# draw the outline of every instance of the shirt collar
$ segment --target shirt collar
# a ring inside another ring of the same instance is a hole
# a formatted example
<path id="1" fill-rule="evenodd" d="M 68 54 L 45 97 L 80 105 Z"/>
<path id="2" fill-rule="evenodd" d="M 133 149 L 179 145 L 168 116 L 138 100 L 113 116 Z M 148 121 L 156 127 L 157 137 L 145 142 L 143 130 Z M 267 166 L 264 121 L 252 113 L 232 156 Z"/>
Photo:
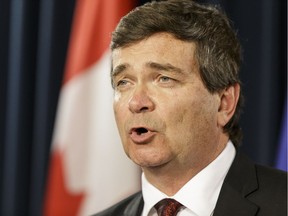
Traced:
<path id="1" fill-rule="evenodd" d="M 218 157 L 183 186 L 174 196 L 169 198 L 173 198 L 184 205 L 187 208 L 198 215 L 210 215 L 215 207 L 220 191 L 222 185 L 225 177 L 232 163 L 236 153 L 235 147 L 233 145 L 231 141 L 229 141 L 225 148 Z M 144 202 L 144 208 L 142 214 L 143 216 L 147 216 L 150 211 L 155 211 L 154 206 L 156 203 L 165 198 L 168 198 L 168 196 L 160 191 L 147 181 L 147 180 L 143 172 L 142 177 L 142 190 Z"/>

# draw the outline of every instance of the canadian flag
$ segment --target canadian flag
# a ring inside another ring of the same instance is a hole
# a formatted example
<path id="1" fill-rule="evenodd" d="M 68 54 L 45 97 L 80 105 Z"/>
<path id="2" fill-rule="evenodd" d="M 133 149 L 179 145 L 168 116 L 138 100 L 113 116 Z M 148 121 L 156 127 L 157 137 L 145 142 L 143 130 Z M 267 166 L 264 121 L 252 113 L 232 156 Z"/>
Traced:
<path id="1" fill-rule="evenodd" d="M 111 59 L 109 49 L 111 34 L 121 17 L 134 7 L 133 0 L 77 0 L 66 64 L 64 80 L 60 95 L 54 132 L 52 144 L 51 156 L 44 207 L 44 216 L 67 216 L 90 215 L 104 209 L 123 198 L 140 189 L 140 170 L 126 156 L 122 148 L 115 122 L 112 108 L 113 92 L 110 82 L 110 63 Z"/>

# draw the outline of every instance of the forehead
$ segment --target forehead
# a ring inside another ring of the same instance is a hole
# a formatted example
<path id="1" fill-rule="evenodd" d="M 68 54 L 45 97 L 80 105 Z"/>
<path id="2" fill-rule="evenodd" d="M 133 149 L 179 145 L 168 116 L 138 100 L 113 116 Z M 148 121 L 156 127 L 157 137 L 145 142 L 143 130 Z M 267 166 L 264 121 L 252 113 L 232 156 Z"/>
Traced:
<path id="1" fill-rule="evenodd" d="M 194 65 L 196 61 L 195 56 L 196 45 L 194 42 L 190 42 L 184 41 L 177 39 L 172 35 L 168 33 L 157 33 L 147 38 L 132 44 L 128 46 L 121 47 L 116 49 L 112 51 L 112 66 L 113 68 L 117 66 L 122 65 L 130 64 L 139 66 L 148 62 L 156 62 L 160 63 L 171 64 L 178 67 L 182 66 L 183 67 L 187 66 L 188 67 Z"/>

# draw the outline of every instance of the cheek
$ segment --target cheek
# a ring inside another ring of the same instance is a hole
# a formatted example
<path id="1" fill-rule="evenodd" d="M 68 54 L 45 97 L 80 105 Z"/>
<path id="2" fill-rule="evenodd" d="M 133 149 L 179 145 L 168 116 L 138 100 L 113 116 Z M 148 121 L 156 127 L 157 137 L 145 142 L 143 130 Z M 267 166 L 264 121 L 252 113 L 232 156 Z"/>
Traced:
<path id="1" fill-rule="evenodd" d="M 172 122 L 175 124 L 179 125 L 185 124 L 188 120 L 188 122 L 192 121 L 195 117 L 193 116 L 197 116 L 199 115 L 201 111 L 197 106 L 199 106 L 199 104 L 197 100 L 195 100 L 191 94 L 182 95 L 178 94 L 175 94 L 168 104 L 166 101 L 167 118 Z"/>
<path id="2" fill-rule="evenodd" d="M 122 135 L 123 132 L 124 134 L 124 129 L 125 113 L 128 113 L 123 110 L 123 107 L 124 109 L 123 105 L 121 105 L 120 101 L 114 101 L 113 107 L 114 111 L 114 115 L 115 119 L 118 129 L 118 130 L 120 134 L 121 137 Z"/>
<path id="3" fill-rule="evenodd" d="M 208 128 L 212 128 L 216 124 L 217 108 L 213 96 L 209 95 L 207 97 L 202 93 L 197 94 L 203 97 L 200 97 L 195 94 L 190 93 L 182 97 L 178 95 L 174 97 L 175 99 L 173 103 L 170 103 L 170 108 L 166 107 L 167 112 L 162 112 L 166 114 L 166 119 L 170 119 L 168 121 L 170 125 L 171 133 L 173 133 L 175 137 L 179 138 L 183 138 L 189 136 L 192 132 L 196 137 L 198 133 L 209 130 Z"/>
<path id="4" fill-rule="evenodd" d="M 116 120 L 122 116 L 125 112 L 126 112 L 128 111 L 124 109 L 127 109 L 127 101 L 125 101 L 125 99 L 121 93 L 116 91 L 114 94 L 114 100 L 113 104 L 114 114 L 116 118 Z"/>
<path id="5" fill-rule="evenodd" d="M 119 135 L 125 152 L 128 153 L 127 144 L 127 138 L 125 130 L 125 123 L 126 119 L 125 117 L 125 113 L 128 113 L 122 110 L 123 106 L 120 105 L 118 100 L 118 102 L 115 101 L 113 105 L 115 119 L 118 130 Z"/>
<path id="6" fill-rule="evenodd" d="M 118 102 L 119 102 L 119 101 L 121 97 L 121 93 L 117 91 L 114 91 L 114 104 Z"/>

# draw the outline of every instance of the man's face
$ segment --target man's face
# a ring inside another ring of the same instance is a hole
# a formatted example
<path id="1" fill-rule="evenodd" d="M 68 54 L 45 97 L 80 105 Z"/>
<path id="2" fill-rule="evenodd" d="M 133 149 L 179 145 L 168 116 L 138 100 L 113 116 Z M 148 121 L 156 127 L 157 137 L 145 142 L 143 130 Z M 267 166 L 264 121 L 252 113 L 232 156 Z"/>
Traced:
<path id="1" fill-rule="evenodd" d="M 112 62 L 113 66 L 112 79 L 115 87 L 114 104 L 114 109 L 116 121 L 125 152 L 133 161 L 144 169 L 166 165 L 197 166 L 202 161 L 216 151 L 222 129 L 217 122 L 217 117 L 220 101 L 219 95 L 209 93 L 201 80 L 195 54 L 195 43 L 181 41 L 166 33 L 158 33 L 146 39 L 126 47 L 115 49 L 112 54 Z"/>

